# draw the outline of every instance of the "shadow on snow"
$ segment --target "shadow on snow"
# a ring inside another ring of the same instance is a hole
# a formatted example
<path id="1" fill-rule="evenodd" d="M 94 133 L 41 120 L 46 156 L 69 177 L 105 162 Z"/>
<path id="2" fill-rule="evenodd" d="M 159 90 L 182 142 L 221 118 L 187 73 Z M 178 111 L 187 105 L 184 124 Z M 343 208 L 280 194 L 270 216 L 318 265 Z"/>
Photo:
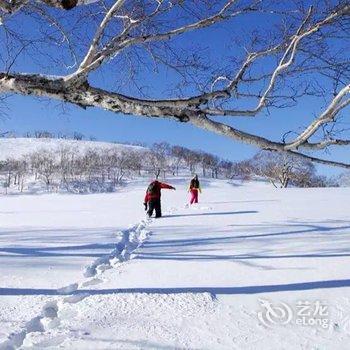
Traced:
<path id="1" fill-rule="evenodd" d="M 178 214 L 164 215 L 161 217 L 165 218 L 184 217 L 203 216 L 213 216 L 232 215 L 243 214 L 258 213 L 258 211 L 233 211 L 231 212 L 214 212 L 204 213 L 186 214 Z"/>
<path id="2" fill-rule="evenodd" d="M 94 295 L 103 295 L 129 293 L 164 294 L 195 293 L 209 293 L 213 295 L 251 294 L 270 293 L 274 292 L 295 291 L 338 288 L 346 287 L 350 287 L 350 279 L 344 279 L 342 280 L 334 280 L 316 281 L 285 284 L 265 285 L 249 286 L 227 287 L 191 287 L 169 288 L 134 288 L 116 289 L 94 290 L 78 290 L 71 294 L 86 294 L 87 296 Z M 54 289 L 29 289 L 11 288 L 0 288 L 0 295 L 4 296 L 15 295 L 62 295 Z"/>

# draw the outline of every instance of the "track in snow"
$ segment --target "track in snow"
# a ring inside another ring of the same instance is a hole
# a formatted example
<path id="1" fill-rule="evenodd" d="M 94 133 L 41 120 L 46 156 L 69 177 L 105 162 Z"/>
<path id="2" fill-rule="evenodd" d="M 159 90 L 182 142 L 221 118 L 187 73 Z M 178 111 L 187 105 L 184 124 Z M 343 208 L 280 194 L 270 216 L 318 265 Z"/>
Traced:
<path id="1" fill-rule="evenodd" d="M 150 236 L 150 232 L 146 229 L 153 219 L 143 219 L 138 223 L 129 227 L 128 229 L 117 232 L 118 241 L 115 248 L 109 255 L 98 258 L 91 264 L 85 268 L 84 274 L 85 280 L 79 283 L 75 282 L 61 288 L 57 289 L 57 293 L 65 297 L 58 299 L 54 299 L 45 303 L 40 314 L 34 317 L 26 323 L 24 328 L 21 331 L 13 333 L 8 336 L 7 340 L 0 344 L 0 350 L 15 350 L 24 347 L 30 347 L 33 345 L 29 339 L 32 333 L 44 333 L 59 326 L 61 315 L 64 314 L 63 308 L 65 303 L 76 304 L 90 295 L 85 291 L 78 292 L 80 288 L 103 283 L 103 279 L 100 278 L 103 272 L 131 259 L 133 254 Z M 57 346 L 64 341 L 64 337 L 58 337 L 48 340 L 43 339 L 37 346 L 44 347 Z"/>

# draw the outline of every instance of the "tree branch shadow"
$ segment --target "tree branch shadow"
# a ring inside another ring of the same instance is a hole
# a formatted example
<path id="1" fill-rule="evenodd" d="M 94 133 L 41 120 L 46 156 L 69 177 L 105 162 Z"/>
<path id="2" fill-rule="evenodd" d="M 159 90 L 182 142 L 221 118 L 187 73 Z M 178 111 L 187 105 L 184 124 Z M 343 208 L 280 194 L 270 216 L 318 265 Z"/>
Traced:
<path id="1" fill-rule="evenodd" d="M 321 289 L 328 289 L 350 287 L 350 279 L 344 279 L 340 280 L 326 280 L 284 284 L 262 285 L 227 287 L 191 287 L 157 288 L 126 288 L 93 290 L 95 289 L 81 289 L 71 293 L 75 295 L 83 294 L 87 296 L 98 295 L 121 294 L 139 293 L 152 294 L 169 294 L 192 293 L 209 293 L 215 296 L 220 295 L 249 294 L 256 294 L 291 291 L 299 291 Z M 55 289 L 10 288 L 0 288 L 0 295 L 5 296 L 10 296 L 19 295 L 23 296 L 42 295 L 63 295 Z"/>

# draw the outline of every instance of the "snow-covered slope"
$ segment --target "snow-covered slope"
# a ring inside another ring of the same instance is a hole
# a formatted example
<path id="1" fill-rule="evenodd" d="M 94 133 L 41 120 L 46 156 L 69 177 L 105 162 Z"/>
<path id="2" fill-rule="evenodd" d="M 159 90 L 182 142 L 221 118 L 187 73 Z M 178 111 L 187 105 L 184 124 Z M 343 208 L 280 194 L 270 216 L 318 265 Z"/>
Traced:
<path id="1" fill-rule="evenodd" d="M 98 195 L 53 195 L 0 197 L 1 236 L 0 244 L 0 349 L 240 349 L 348 349 L 350 341 L 350 236 L 349 203 L 350 189 L 338 188 L 312 189 L 275 189 L 264 183 L 240 184 L 217 180 L 204 182 L 199 204 L 190 208 L 185 206 L 188 195 L 186 191 L 187 179 L 167 179 L 177 187 L 177 191 L 163 191 L 162 198 L 164 217 L 156 220 L 145 220 L 142 204 L 145 184 L 135 184 L 118 193 Z"/>
<path id="2" fill-rule="evenodd" d="M 25 155 L 38 151 L 43 150 L 54 152 L 58 152 L 59 150 L 67 148 L 75 150 L 82 153 L 88 149 L 95 148 L 101 150 L 117 149 L 120 150 L 145 150 L 145 148 L 138 146 L 110 143 L 106 142 L 88 141 L 42 138 L 0 138 L 0 161 L 9 158 L 18 159 Z"/>

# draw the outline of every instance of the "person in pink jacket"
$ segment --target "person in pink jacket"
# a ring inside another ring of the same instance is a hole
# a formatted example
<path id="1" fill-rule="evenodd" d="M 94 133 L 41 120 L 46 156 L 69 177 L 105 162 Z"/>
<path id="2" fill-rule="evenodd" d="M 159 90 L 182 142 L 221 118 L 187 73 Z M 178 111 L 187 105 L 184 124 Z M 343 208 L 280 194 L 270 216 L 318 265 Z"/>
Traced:
<path id="1" fill-rule="evenodd" d="M 198 203 L 198 195 L 199 191 L 201 194 L 201 189 L 199 180 L 198 179 L 198 175 L 196 175 L 191 179 L 190 183 L 188 191 L 191 193 L 190 202 L 191 206 L 193 203 Z"/>

